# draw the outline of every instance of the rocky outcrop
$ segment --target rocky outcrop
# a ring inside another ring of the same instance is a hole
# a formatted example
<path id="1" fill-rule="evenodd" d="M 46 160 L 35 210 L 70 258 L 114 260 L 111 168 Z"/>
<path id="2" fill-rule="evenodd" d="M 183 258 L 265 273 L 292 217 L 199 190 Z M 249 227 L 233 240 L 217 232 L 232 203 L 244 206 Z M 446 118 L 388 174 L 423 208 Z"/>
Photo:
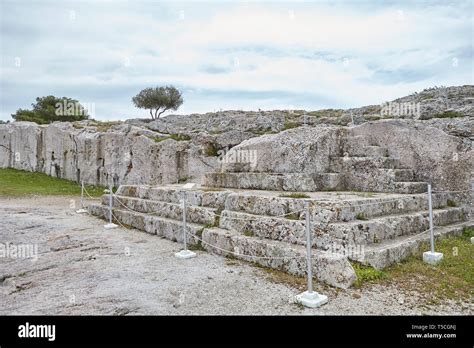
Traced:
<path id="1" fill-rule="evenodd" d="M 111 179 L 115 185 L 130 183 L 142 183 L 163 184 L 189 180 L 200 181 L 204 173 L 217 167 L 217 157 L 206 155 L 203 145 L 189 140 L 174 140 L 167 135 L 128 125 L 120 125 L 107 131 L 98 131 L 93 127 L 76 128 L 70 123 L 56 123 L 46 126 L 42 126 L 27 122 L 17 122 L 0 126 L 0 166 L 45 173 L 52 176 L 94 185 L 106 185 Z"/>

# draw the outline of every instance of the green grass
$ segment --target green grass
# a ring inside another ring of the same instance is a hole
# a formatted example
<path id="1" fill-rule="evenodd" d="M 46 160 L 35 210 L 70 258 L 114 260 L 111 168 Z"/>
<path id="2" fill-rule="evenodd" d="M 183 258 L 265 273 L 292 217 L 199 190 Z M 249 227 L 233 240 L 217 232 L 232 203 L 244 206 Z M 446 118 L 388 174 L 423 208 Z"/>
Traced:
<path id="1" fill-rule="evenodd" d="M 440 113 L 435 115 L 434 118 L 452 118 L 463 117 L 464 115 L 458 112 L 454 111 L 446 111 L 442 113 Z"/>
<path id="2" fill-rule="evenodd" d="M 161 142 L 165 140 L 172 139 L 176 141 L 187 141 L 191 140 L 191 137 L 187 135 L 183 134 L 170 134 L 169 136 L 157 137 L 151 138 L 156 142 Z"/>
<path id="3" fill-rule="evenodd" d="M 457 206 L 456 202 L 450 199 L 448 199 L 447 202 L 447 206 L 450 207 L 457 207 Z"/>
<path id="4" fill-rule="evenodd" d="M 285 218 L 291 220 L 299 220 L 300 218 L 299 214 L 297 213 L 293 213 L 285 215 Z"/>
<path id="5" fill-rule="evenodd" d="M 304 198 L 310 198 L 310 196 L 306 194 L 302 193 L 291 193 L 287 194 L 281 194 L 280 197 L 289 198 L 301 199 Z"/>
<path id="6" fill-rule="evenodd" d="M 63 179 L 54 178 L 42 173 L 23 171 L 9 168 L 7 169 L 0 169 L 0 196 L 17 196 L 44 195 L 80 195 L 81 191 L 81 186 L 77 183 Z M 85 186 L 90 195 L 94 197 L 102 196 L 104 187 Z"/>
<path id="7" fill-rule="evenodd" d="M 212 143 L 208 144 L 207 145 L 205 151 L 206 156 L 211 157 L 215 157 L 219 156 L 219 152 L 217 147 Z"/>
<path id="8" fill-rule="evenodd" d="M 358 220 L 362 220 L 364 221 L 369 219 L 365 216 L 365 214 L 363 213 L 359 213 L 356 215 L 356 219 Z"/>
<path id="9" fill-rule="evenodd" d="M 354 268 L 359 279 L 355 282 L 355 286 L 360 287 L 367 283 L 391 283 L 402 289 L 419 292 L 428 304 L 437 304 L 441 300 L 449 299 L 459 301 L 465 301 L 474 296 L 474 246 L 469 239 L 474 236 L 474 229 L 465 229 L 461 236 L 444 239 L 436 242 L 436 251 L 444 253 L 443 260 L 436 266 L 428 265 L 422 261 L 422 252 L 430 249 L 428 244 L 423 245 L 419 252 L 400 263 L 394 265 L 381 272 L 358 264 L 353 264 Z"/>
<path id="10" fill-rule="evenodd" d="M 296 128 L 300 126 L 301 126 L 301 124 L 296 122 L 285 122 L 284 125 L 283 130 L 286 130 Z"/>
<path id="11" fill-rule="evenodd" d="M 254 235 L 254 233 L 253 232 L 249 230 L 246 230 L 242 233 L 246 236 L 249 237 L 253 237 Z"/>
<path id="12" fill-rule="evenodd" d="M 367 283 L 373 283 L 378 280 L 386 279 L 387 275 L 384 271 L 380 271 L 373 268 L 369 266 L 365 266 L 358 263 L 352 263 L 352 265 L 356 274 L 357 278 L 353 286 L 357 288 L 363 287 L 362 286 Z"/>

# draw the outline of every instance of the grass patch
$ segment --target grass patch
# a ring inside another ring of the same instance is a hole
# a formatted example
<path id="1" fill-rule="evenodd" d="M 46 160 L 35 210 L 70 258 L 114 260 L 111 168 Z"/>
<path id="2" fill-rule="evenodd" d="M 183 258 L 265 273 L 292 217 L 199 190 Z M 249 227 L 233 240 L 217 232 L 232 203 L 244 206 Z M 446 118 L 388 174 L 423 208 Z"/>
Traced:
<path id="1" fill-rule="evenodd" d="M 453 118 L 464 117 L 464 115 L 458 112 L 454 111 L 444 111 L 446 112 L 436 114 L 434 117 L 435 118 Z"/>
<path id="2" fill-rule="evenodd" d="M 88 123 L 88 126 L 94 126 L 98 132 L 106 132 L 112 127 L 116 125 L 118 125 L 122 123 L 121 121 L 104 121 L 106 122 L 96 120 L 92 120 L 92 121 Z"/>
<path id="3" fill-rule="evenodd" d="M 355 218 L 358 220 L 362 220 L 364 221 L 368 220 L 368 219 L 365 215 L 364 213 L 358 213 Z"/>
<path id="4" fill-rule="evenodd" d="M 203 190 L 201 191 L 208 192 L 215 192 L 224 191 L 224 189 L 220 188 L 211 187 L 207 187 L 200 190 Z"/>
<path id="5" fill-rule="evenodd" d="M 306 194 L 302 193 L 291 193 L 287 194 L 281 194 L 280 197 L 289 198 L 301 199 L 306 198 L 310 198 L 310 196 Z"/>
<path id="6" fill-rule="evenodd" d="M 254 235 L 253 231 L 247 230 L 246 230 L 242 233 L 246 236 L 249 237 L 253 237 Z"/>
<path id="7" fill-rule="evenodd" d="M 457 206 L 456 202 L 450 199 L 448 199 L 447 202 L 447 206 L 450 207 L 457 207 Z"/>
<path id="8" fill-rule="evenodd" d="M 296 128 L 300 126 L 300 123 L 294 122 L 288 122 L 290 121 L 284 123 L 283 131 L 284 130 L 286 130 Z"/>
<path id="9" fill-rule="evenodd" d="M 382 283 L 386 282 L 391 283 L 405 290 L 419 292 L 424 298 L 428 304 L 435 304 L 442 300 L 449 299 L 459 301 L 465 301 L 474 295 L 474 245 L 470 242 L 470 238 L 474 236 L 474 229 L 469 229 L 465 228 L 461 236 L 444 239 L 436 242 L 436 251 L 444 253 L 444 258 L 437 266 L 433 266 L 426 264 L 422 261 L 422 252 L 430 249 L 428 243 L 421 247 L 419 252 L 400 263 L 394 265 L 384 270 L 385 276 L 373 278 L 370 282 L 375 282 Z M 355 284 L 360 287 L 367 283 L 367 275 L 362 273 L 361 277 L 361 281 L 357 280 Z M 358 264 L 353 264 L 355 270 L 359 278 Z"/>
<path id="10" fill-rule="evenodd" d="M 362 287 L 365 283 L 373 283 L 378 280 L 387 278 L 387 275 L 384 271 L 380 271 L 373 268 L 369 266 L 365 266 L 358 263 L 352 263 L 355 272 L 358 279 L 354 283 L 354 287 L 358 288 Z"/>
<path id="11" fill-rule="evenodd" d="M 155 137 L 151 139 L 155 141 L 156 142 L 161 142 L 170 139 L 177 141 L 187 141 L 191 140 L 191 137 L 187 135 L 183 134 L 170 134 L 169 136 Z"/>
<path id="12" fill-rule="evenodd" d="M 25 171 L 8 168 L 6 169 L 0 169 L 0 195 L 5 196 L 18 196 L 41 195 L 81 195 L 81 189 L 80 184 L 68 180 L 55 178 L 42 173 Z M 104 194 L 104 187 L 86 186 L 86 188 L 90 195 L 94 197 L 99 197 Z"/>
<path id="13" fill-rule="evenodd" d="M 200 241 L 197 242 L 199 243 L 192 244 L 188 244 L 187 246 L 189 250 L 194 251 L 206 251 L 206 250 L 202 245 Z"/>
<path id="14" fill-rule="evenodd" d="M 206 156 L 211 157 L 215 157 L 219 156 L 218 149 L 213 143 L 208 143 L 210 144 L 207 144 L 205 151 Z"/>
<path id="15" fill-rule="evenodd" d="M 290 213 L 292 214 L 285 215 L 285 218 L 291 220 L 298 220 L 300 219 L 299 214 L 295 213 Z"/>

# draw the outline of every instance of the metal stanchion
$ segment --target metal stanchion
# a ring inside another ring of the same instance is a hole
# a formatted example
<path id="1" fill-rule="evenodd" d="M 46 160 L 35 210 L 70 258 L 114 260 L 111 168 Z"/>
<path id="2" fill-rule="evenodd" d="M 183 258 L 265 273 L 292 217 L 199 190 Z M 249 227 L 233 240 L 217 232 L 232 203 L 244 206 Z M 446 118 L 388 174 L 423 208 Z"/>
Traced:
<path id="1" fill-rule="evenodd" d="M 430 251 L 424 252 L 423 255 L 423 261 L 430 264 L 435 265 L 439 263 L 443 258 L 443 254 L 435 251 L 434 233 L 433 228 L 433 222 L 432 199 L 432 193 L 431 184 L 428 184 L 428 197 L 429 219 L 430 241 Z"/>
<path id="2" fill-rule="evenodd" d="M 310 221 L 310 216 L 309 201 L 305 201 L 306 213 L 306 221 L 305 225 L 306 235 L 307 266 L 307 274 L 308 290 L 296 296 L 297 301 L 303 305 L 307 307 L 313 308 L 318 307 L 328 302 L 327 296 L 318 293 L 313 290 L 312 260 L 312 247 Z"/>
<path id="3" fill-rule="evenodd" d="M 113 189 L 112 184 L 113 183 L 109 182 L 109 223 L 105 225 L 104 226 L 105 229 L 111 229 L 116 228 L 119 226 L 115 224 L 113 222 L 113 212 L 112 214 L 113 206 Z"/>
<path id="4" fill-rule="evenodd" d="M 183 210 L 182 217 L 183 239 L 183 250 L 180 251 L 176 253 L 175 254 L 176 257 L 182 259 L 194 258 L 197 254 L 187 249 L 187 243 L 186 222 L 186 192 L 182 190 L 181 194 L 182 198 L 182 212 Z"/>
<path id="5" fill-rule="evenodd" d="M 75 212 L 81 214 L 83 213 L 85 213 L 89 212 L 85 209 L 84 208 L 84 183 L 81 179 L 81 196 L 80 200 L 81 208 Z"/>

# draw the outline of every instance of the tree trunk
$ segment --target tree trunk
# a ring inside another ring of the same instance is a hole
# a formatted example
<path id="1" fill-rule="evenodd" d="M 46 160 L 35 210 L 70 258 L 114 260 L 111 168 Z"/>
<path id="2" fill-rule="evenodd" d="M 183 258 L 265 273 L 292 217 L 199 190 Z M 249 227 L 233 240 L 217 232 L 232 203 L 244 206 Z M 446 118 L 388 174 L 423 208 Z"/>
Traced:
<path id="1" fill-rule="evenodd" d="M 170 109 L 168 108 L 163 109 L 158 115 L 158 119 L 161 115 L 161 114 Z"/>

